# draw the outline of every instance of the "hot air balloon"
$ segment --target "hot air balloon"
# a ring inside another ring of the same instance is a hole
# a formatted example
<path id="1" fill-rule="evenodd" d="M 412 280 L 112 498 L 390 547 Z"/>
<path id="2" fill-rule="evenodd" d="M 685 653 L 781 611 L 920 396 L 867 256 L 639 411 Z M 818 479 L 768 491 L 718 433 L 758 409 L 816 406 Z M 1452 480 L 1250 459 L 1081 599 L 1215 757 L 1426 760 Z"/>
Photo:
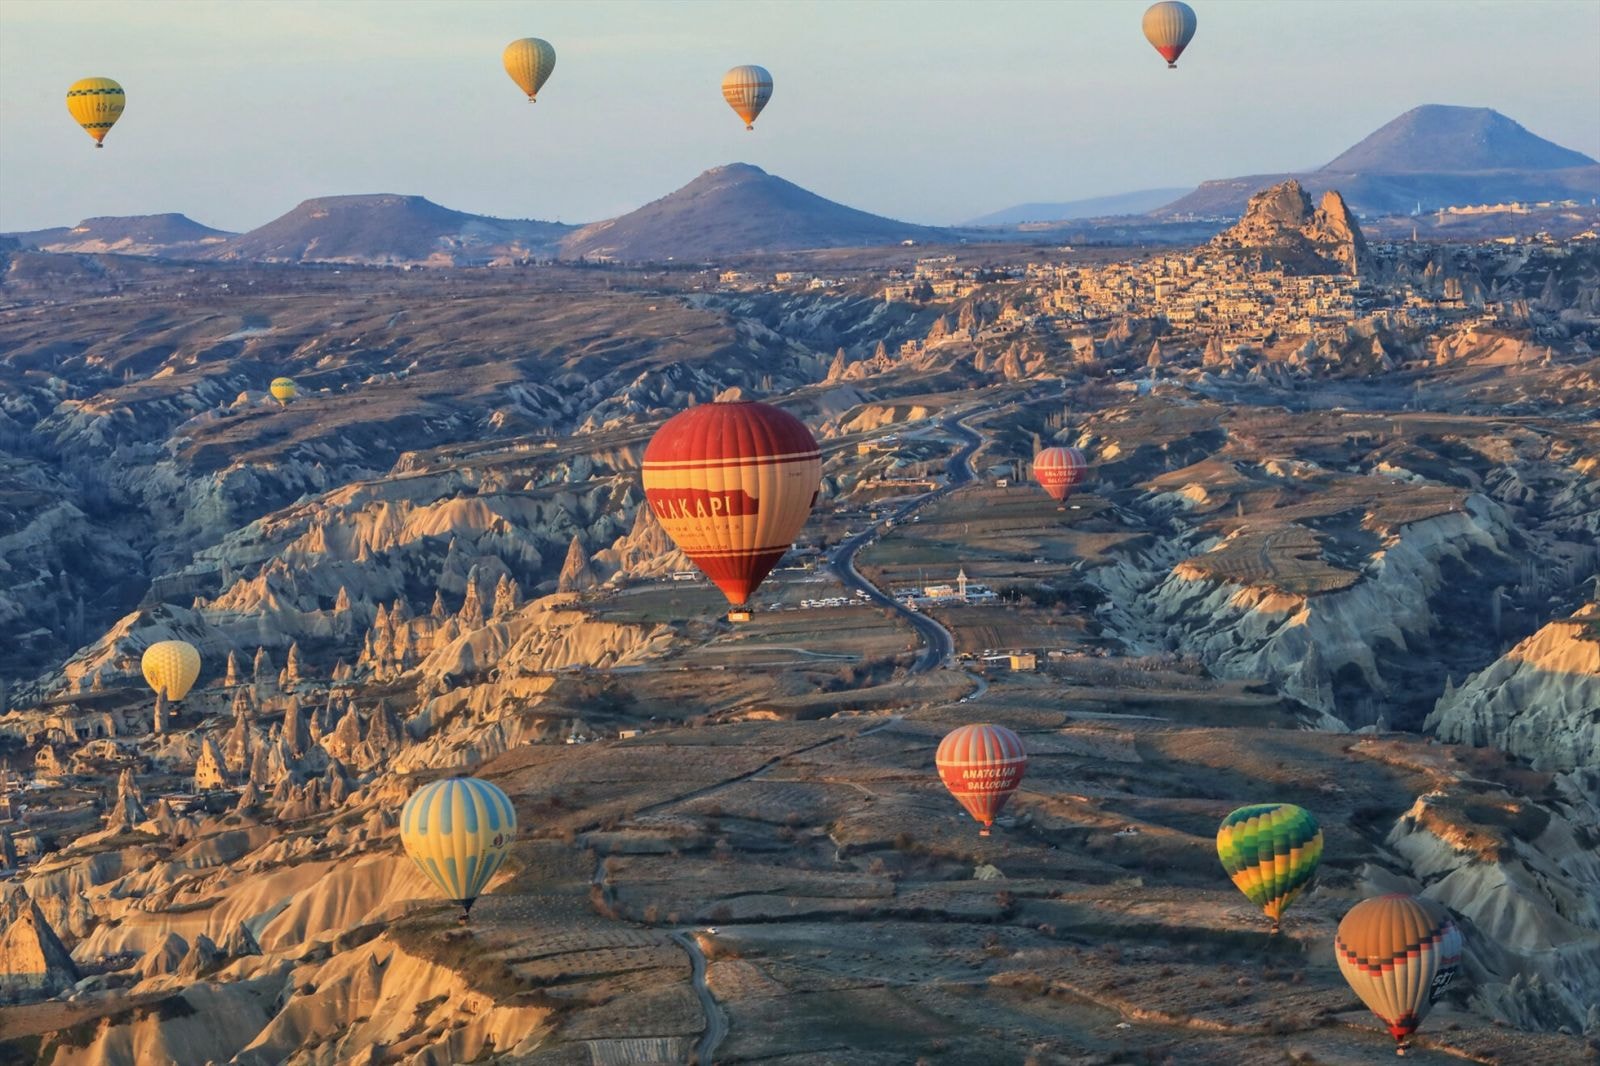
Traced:
<path id="1" fill-rule="evenodd" d="M 403 805 L 400 828 L 402 843 L 408 855 L 438 887 L 445 897 L 463 908 L 459 921 L 465 924 L 473 902 L 505 861 L 516 833 L 516 815 L 510 800 L 500 787 L 473 777 L 453 777 L 423 785 Z"/>
<path id="2" fill-rule="evenodd" d="M 1050 497 L 1062 505 L 1059 509 L 1064 509 L 1065 502 L 1073 490 L 1084 481 L 1087 470 L 1087 461 L 1082 451 L 1076 448 L 1050 447 L 1036 454 L 1033 463 L 1033 476 Z"/>
<path id="3" fill-rule="evenodd" d="M 1005 727 L 989 724 L 969 724 L 956 729 L 943 738 L 936 752 L 936 766 L 944 785 L 982 827 L 979 835 L 988 836 L 994 821 L 1018 787 L 1027 767 L 1028 758 L 1022 741 L 1018 735 Z"/>
<path id="4" fill-rule="evenodd" d="M 269 387 L 271 395 L 283 406 L 296 397 L 297 393 L 296 383 L 288 377 L 279 377 L 272 380 Z"/>
<path id="5" fill-rule="evenodd" d="M 71 85 L 66 96 L 67 107 L 72 117 L 94 140 L 97 148 L 102 147 L 104 138 L 123 112 L 126 98 L 123 88 L 114 80 L 101 77 L 83 78 Z"/>
<path id="6" fill-rule="evenodd" d="M 159 695 L 164 694 L 168 701 L 179 701 L 184 698 L 198 678 L 201 665 L 200 655 L 192 644 L 179 640 L 167 640 L 152 644 L 144 652 L 141 661 L 141 670 L 148 684 Z"/>
<path id="7" fill-rule="evenodd" d="M 1296 805 L 1275 803 L 1246 806 L 1233 811 L 1222 821 L 1217 834 L 1217 849 L 1222 865 L 1239 889 L 1273 921 L 1272 932 L 1277 934 L 1283 911 L 1309 883 L 1321 858 L 1324 839 L 1315 817 Z"/>
<path id="8" fill-rule="evenodd" d="M 754 65 L 743 65 L 729 69 L 722 81 L 722 92 L 727 102 L 745 123 L 747 130 L 753 130 L 753 122 L 767 104 L 773 93 L 773 78 L 765 68 Z"/>
<path id="9" fill-rule="evenodd" d="M 643 457 L 643 486 L 649 506 L 678 547 L 717 585 L 736 608 L 742 607 L 802 529 L 821 485 L 820 447 L 804 424 L 783 410 L 757 402 L 721 402 L 697 405 L 667 420 L 653 436 Z"/>
<path id="10" fill-rule="evenodd" d="M 1385 1023 L 1397 1043 L 1396 1054 L 1404 1055 L 1410 1038 L 1453 978 L 1461 957 L 1462 936 L 1445 907 L 1431 900 L 1398 893 L 1369 898 L 1355 905 L 1340 922 L 1335 941 L 1336 957 L 1341 973 L 1362 1001 Z"/>
<path id="11" fill-rule="evenodd" d="M 556 62 L 555 51 L 549 42 L 536 38 L 522 38 L 514 41 L 507 45 L 503 53 L 503 64 L 506 71 L 527 96 L 530 103 L 536 102 L 536 95 L 550 77 Z"/>
<path id="12" fill-rule="evenodd" d="M 1143 31 L 1148 40 L 1167 61 L 1169 69 L 1176 69 L 1176 61 L 1193 38 L 1197 25 L 1197 18 L 1192 8 L 1179 0 L 1163 0 L 1149 7 L 1143 17 Z"/>

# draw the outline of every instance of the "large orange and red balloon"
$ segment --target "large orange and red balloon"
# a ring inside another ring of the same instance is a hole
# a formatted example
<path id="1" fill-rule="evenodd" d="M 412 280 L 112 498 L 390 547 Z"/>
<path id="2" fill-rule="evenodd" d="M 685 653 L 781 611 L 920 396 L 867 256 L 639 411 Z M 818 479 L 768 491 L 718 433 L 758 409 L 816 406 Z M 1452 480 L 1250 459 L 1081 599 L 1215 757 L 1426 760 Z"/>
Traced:
<path id="1" fill-rule="evenodd" d="M 1076 448 L 1051 447 L 1045 449 L 1036 455 L 1033 464 L 1034 478 L 1052 499 L 1063 504 L 1074 489 L 1085 481 L 1088 465 L 1083 452 Z"/>
<path id="2" fill-rule="evenodd" d="M 1402 1055 L 1411 1036 L 1454 977 L 1462 951 L 1462 936 L 1445 908 L 1433 900 L 1402 894 L 1389 894 L 1364 900 L 1351 909 L 1339 923 L 1335 944 L 1337 964 L 1348 983 L 1366 1005 L 1386 1024 Z"/>
<path id="3" fill-rule="evenodd" d="M 1192 8 L 1179 0 L 1163 0 L 1149 7 L 1144 15 L 1142 27 L 1147 39 L 1167 61 L 1169 68 L 1175 69 L 1177 60 L 1192 39 L 1197 27 L 1197 18 Z"/>
<path id="4" fill-rule="evenodd" d="M 988 836 L 993 823 L 1019 785 L 1027 767 L 1028 759 L 1023 743 L 1016 733 L 1002 726 L 987 724 L 969 724 L 956 729 L 943 738 L 936 753 L 936 767 L 945 786 L 975 820 L 982 824 L 981 835 Z"/>
<path id="5" fill-rule="evenodd" d="M 678 547 L 720 588 L 735 607 L 743 605 L 787 550 L 805 523 L 820 487 L 821 465 L 819 446 L 805 425 L 782 409 L 755 402 L 702 403 L 664 422 L 648 444 L 643 459 L 643 486 L 649 506 Z"/>

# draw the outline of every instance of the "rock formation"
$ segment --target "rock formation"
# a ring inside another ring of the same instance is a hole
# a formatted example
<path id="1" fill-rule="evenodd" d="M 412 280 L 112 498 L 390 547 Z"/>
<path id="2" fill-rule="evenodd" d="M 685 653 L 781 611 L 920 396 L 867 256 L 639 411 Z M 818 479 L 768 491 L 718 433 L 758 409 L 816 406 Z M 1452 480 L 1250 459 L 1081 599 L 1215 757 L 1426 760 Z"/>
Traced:
<path id="1" fill-rule="evenodd" d="M 1592 603 L 1569 619 L 1548 623 L 1487 668 L 1441 698 L 1424 725 L 1445 740 L 1491 746 L 1531 761 L 1538 770 L 1556 770 L 1600 766 L 1600 607 Z"/>
<path id="2" fill-rule="evenodd" d="M 1241 254 L 1263 265 L 1271 265 L 1296 274 L 1356 273 L 1367 248 L 1360 227 L 1338 192 L 1330 189 L 1314 211 L 1309 197 L 1296 179 L 1291 179 L 1252 195 L 1242 220 L 1210 241 L 1210 249 Z"/>
<path id="3" fill-rule="evenodd" d="M 71 957 L 38 907 L 19 884 L 9 888 L 0 899 L 0 974 L 5 978 L 0 983 L 0 1000 L 55 995 L 71 987 L 80 977 Z"/>
<path id="4" fill-rule="evenodd" d="M 557 590 L 562 593 L 581 592 L 598 584 L 598 580 L 592 568 L 588 554 L 584 549 L 578 536 L 574 534 L 566 558 L 558 580 Z"/>

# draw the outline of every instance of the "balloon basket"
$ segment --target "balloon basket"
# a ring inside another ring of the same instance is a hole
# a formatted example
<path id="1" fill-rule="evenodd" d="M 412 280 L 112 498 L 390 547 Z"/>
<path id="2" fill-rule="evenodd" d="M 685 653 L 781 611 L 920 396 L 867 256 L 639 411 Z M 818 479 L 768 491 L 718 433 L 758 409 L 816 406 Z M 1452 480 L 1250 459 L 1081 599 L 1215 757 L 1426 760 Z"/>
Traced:
<path id="1" fill-rule="evenodd" d="M 728 610 L 726 620 L 731 623 L 747 623 L 753 620 L 753 612 L 747 608 L 736 608 Z"/>

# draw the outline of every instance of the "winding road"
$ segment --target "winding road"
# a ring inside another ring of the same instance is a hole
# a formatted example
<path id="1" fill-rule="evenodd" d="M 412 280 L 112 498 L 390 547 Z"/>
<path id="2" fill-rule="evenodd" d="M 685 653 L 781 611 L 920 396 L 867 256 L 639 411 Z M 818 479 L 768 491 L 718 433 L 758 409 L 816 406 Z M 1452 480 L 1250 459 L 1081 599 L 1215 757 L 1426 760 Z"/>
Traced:
<path id="1" fill-rule="evenodd" d="M 954 642 L 951 633 L 929 615 L 910 610 L 863 577 L 856 568 L 855 561 L 861 549 L 875 542 L 887 527 L 881 521 L 837 545 L 830 557 L 830 568 L 843 584 L 864 594 L 871 602 L 899 613 L 920 635 L 925 646 L 911 669 L 911 673 L 924 673 L 949 663 L 954 656 Z M 976 476 L 970 461 L 982 443 L 982 437 L 964 423 L 964 419 L 990 410 L 984 407 L 952 420 L 940 419 L 938 425 L 964 441 L 963 446 L 949 459 L 946 485 L 909 501 L 890 516 L 895 524 L 903 523 L 919 509 L 972 482 Z"/>
<path id="2" fill-rule="evenodd" d="M 706 1018 L 706 1026 L 696 1050 L 694 1061 L 702 1066 L 712 1066 L 716 1050 L 727 1034 L 728 1027 L 726 1018 L 706 984 L 707 961 L 693 934 L 683 931 L 675 931 L 670 934 L 673 940 L 680 944 L 690 957 L 692 972 L 692 983 Z"/>

